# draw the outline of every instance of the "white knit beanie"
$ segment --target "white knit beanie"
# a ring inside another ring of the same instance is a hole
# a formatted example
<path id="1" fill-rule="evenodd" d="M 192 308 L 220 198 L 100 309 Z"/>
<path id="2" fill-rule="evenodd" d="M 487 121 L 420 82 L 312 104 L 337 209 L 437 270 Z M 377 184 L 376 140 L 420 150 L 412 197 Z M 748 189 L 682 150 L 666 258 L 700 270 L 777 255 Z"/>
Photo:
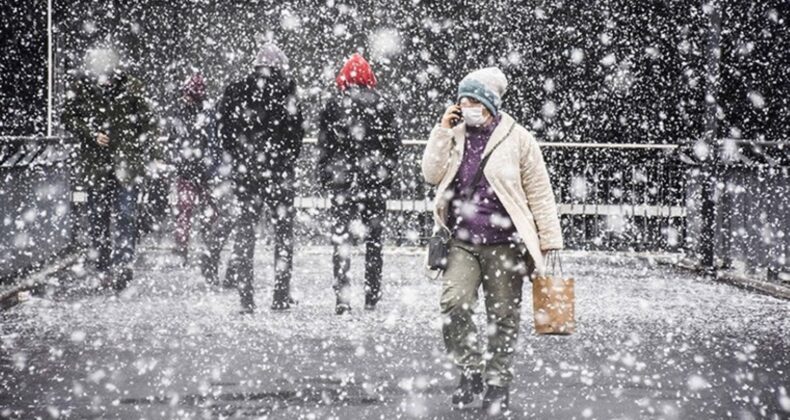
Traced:
<path id="1" fill-rule="evenodd" d="M 254 67 L 264 67 L 284 69 L 288 69 L 289 60 L 283 51 L 278 46 L 271 42 L 266 42 L 260 49 L 254 62 Z"/>
<path id="2" fill-rule="evenodd" d="M 501 106 L 503 96 L 507 88 L 507 79 L 503 72 L 497 67 L 488 67 L 471 72 L 460 82 L 458 90 L 458 97 L 459 101 L 463 97 L 471 97 L 481 102 L 493 115 L 497 115 L 499 107 Z"/>

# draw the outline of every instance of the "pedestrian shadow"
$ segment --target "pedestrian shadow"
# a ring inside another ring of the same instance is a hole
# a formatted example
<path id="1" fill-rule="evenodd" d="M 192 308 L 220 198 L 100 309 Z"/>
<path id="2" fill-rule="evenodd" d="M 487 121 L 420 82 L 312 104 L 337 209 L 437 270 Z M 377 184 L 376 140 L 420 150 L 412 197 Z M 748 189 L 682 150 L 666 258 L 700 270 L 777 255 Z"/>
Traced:
<path id="1" fill-rule="evenodd" d="M 214 390 L 201 394 L 193 394 L 179 395 L 177 402 L 179 406 L 203 409 L 218 417 L 240 417 L 270 415 L 278 411 L 299 407 L 364 406 L 379 404 L 383 401 L 381 396 L 369 393 L 361 386 L 337 379 L 317 377 L 319 378 L 304 378 L 291 385 L 284 381 L 277 386 L 275 391 L 235 391 L 223 392 L 224 388 L 240 388 L 243 384 L 228 382 L 211 384 Z M 134 406 L 173 405 L 173 398 L 169 396 L 150 396 L 137 398 L 125 398 L 120 400 L 121 404 Z"/>
<path id="2" fill-rule="evenodd" d="M 32 294 L 54 301 L 70 301 L 104 296 L 108 297 L 130 298 L 141 295 L 152 297 L 174 297 L 197 293 L 224 293 L 226 289 L 209 285 L 191 269 L 178 266 L 168 267 L 152 267 L 139 264 L 135 269 L 135 276 L 127 288 L 122 291 L 118 291 L 113 288 L 111 275 L 101 273 L 82 262 L 77 263 L 63 268 L 47 276 L 46 280 L 31 290 Z"/>
<path id="3" fill-rule="evenodd" d="M 300 378 L 294 381 L 279 380 L 273 385 L 274 391 L 239 390 L 246 385 L 238 382 L 214 382 L 206 393 L 179 394 L 177 398 L 166 395 L 124 398 L 119 400 L 120 404 L 140 408 L 156 408 L 153 406 L 176 406 L 180 409 L 201 411 L 205 415 L 221 418 L 237 418 L 284 415 L 307 410 L 317 410 L 329 413 L 343 412 L 352 413 L 375 413 L 404 410 L 408 412 L 410 408 L 404 408 L 403 403 L 417 400 L 428 412 L 427 418 L 438 420 L 468 420 L 484 418 L 485 413 L 480 406 L 480 398 L 471 406 L 460 408 L 450 406 L 450 397 L 455 385 L 431 386 L 419 391 L 408 391 L 384 380 L 385 385 L 374 386 L 364 383 L 325 376 Z"/>

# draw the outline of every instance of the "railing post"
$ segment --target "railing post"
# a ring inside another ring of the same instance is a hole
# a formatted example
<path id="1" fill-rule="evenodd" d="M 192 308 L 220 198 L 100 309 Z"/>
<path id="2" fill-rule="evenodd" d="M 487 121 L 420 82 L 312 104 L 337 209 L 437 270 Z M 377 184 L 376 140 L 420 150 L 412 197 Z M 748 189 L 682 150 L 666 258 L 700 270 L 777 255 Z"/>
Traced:
<path id="1" fill-rule="evenodd" d="M 707 156 L 702 160 L 701 177 L 701 224 L 699 247 L 702 268 L 709 270 L 714 270 L 717 237 L 716 232 L 716 205 L 715 200 L 717 184 L 717 163 L 718 147 L 717 143 L 718 135 L 718 100 L 720 76 L 720 45 L 721 23 L 720 8 L 717 0 L 711 0 L 702 7 L 708 15 L 709 23 L 708 41 L 706 52 L 706 99 L 705 132 L 703 140 Z"/>

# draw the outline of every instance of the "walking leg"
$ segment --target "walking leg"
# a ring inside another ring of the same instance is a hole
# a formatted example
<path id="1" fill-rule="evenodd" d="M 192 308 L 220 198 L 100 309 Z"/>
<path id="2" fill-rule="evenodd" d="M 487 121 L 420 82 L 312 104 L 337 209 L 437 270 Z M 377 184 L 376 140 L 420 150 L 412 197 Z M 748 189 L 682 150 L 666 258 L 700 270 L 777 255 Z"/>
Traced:
<path id="1" fill-rule="evenodd" d="M 282 200 L 271 204 L 273 204 L 271 213 L 274 218 L 275 247 L 274 250 L 275 278 L 272 309 L 288 309 L 293 302 L 290 294 L 293 260 L 294 219 L 295 215 L 294 200 L 293 194 L 285 194 Z"/>
<path id="2" fill-rule="evenodd" d="M 367 227 L 365 262 L 365 308 L 371 311 L 382 297 L 381 284 L 382 277 L 383 259 L 382 255 L 383 249 L 383 222 L 386 210 L 383 203 L 373 202 L 366 205 L 363 219 Z"/>

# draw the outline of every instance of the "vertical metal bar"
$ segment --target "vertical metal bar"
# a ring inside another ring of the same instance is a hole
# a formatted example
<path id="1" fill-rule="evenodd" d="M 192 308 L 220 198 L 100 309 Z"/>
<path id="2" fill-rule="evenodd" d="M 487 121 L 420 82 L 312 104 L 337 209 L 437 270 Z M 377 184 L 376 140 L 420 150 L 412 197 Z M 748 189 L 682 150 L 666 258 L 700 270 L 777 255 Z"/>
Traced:
<path id="1" fill-rule="evenodd" d="M 718 1 L 714 0 L 709 2 L 704 6 L 708 13 L 709 22 L 708 41 L 706 52 L 707 73 L 706 78 L 706 123 L 704 139 L 709 152 L 703 163 L 701 172 L 702 184 L 702 200 L 701 207 L 702 223 L 700 247 L 701 259 L 701 264 L 705 269 L 712 270 L 714 266 L 717 235 L 715 226 L 716 222 L 716 208 L 714 200 L 716 184 L 716 164 L 718 128 L 717 112 L 720 76 L 720 47 L 721 25 L 720 7 Z"/>
<path id="2" fill-rule="evenodd" d="M 53 42 L 52 23 L 52 0 L 48 0 L 47 3 L 47 51 L 47 137 L 52 137 L 52 118 L 53 78 L 53 50 L 52 46 Z"/>

